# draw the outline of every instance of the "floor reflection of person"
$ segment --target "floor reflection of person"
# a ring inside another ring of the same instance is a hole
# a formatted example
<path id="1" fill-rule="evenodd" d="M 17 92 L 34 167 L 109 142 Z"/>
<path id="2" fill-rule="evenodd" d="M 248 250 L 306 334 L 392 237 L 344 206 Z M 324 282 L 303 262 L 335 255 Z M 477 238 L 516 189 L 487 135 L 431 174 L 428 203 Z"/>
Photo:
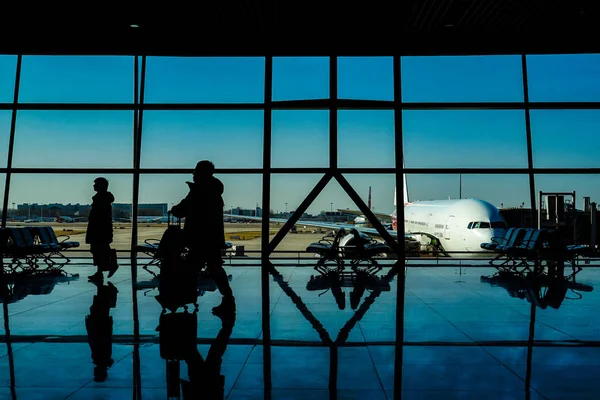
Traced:
<path id="1" fill-rule="evenodd" d="M 215 340 L 212 344 L 205 359 L 201 355 L 198 350 L 190 354 L 185 360 L 188 367 L 188 380 L 181 380 L 183 400 L 192 399 L 202 399 L 219 400 L 224 399 L 225 377 L 221 372 L 221 368 L 224 354 L 235 323 L 236 315 L 232 309 L 227 309 L 218 315 L 222 322 L 221 328 Z"/>
<path id="2" fill-rule="evenodd" d="M 118 289 L 109 281 L 106 286 L 96 280 L 97 292 L 93 298 L 93 302 L 90 308 L 90 313 L 85 319 L 85 323 L 88 336 L 88 342 L 90 346 L 92 360 L 94 364 L 94 380 L 97 382 L 102 382 L 106 380 L 108 375 L 108 369 L 115 362 L 112 358 L 112 347 L 113 319 L 110 315 L 110 308 L 114 308 L 116 305 Z"/>
<path id="3" fill-rule="evenodd" d="M 94 180 L 94 189 L 97 193 L 93 196 L 90 213 L 88 219 L 88 224 L 85 241 L 90 245 L 90 251 L 93 257 L 93 264 L 97 266 L 97 271 L 88 278 L 92 281 L 103 281 L 103 271 L 109 271 L 108 277 L 110 278 L 118 268 L 116 257 L 116 252 L 110 248 L 113 238 L 112 213 L 112 204 L 115 200 L 113 194 L 108 191 L 108 180 L 102 177 L 99 177 Z"/>
<path id="4" fill-rule="evenodd" d="M 198 162 L 193 173 L 193 182 L 187 182 L 190 190 L 188 195 L 178 204 L 172 207 L 171 213 L 178 218 L 186 218 L 184 229 L 184 241 L 189 250 L 187 258 L 188 262 L 199 269 L 205 264 L 219 291 L 223 297 L 220 305 L 213 308 L 213 313 L 217 314 L 235 311 L 235 301 L 226 272 L 223 267 L 222 251 L 225 246 L 223 215 L 224 203 L 222 197 L 224 187 L 221 181 L 214 176 L 214 165 L 208 160 Z"/>

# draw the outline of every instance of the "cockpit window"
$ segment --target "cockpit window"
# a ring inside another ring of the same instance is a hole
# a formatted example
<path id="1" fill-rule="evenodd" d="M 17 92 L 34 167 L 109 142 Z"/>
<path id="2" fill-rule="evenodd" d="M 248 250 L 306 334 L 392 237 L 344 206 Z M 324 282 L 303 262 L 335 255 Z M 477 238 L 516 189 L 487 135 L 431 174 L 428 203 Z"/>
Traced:
<path id="1" fill-rule="evenodd" d="M 492 228 L 493 229 L 507 229 L 507 225 L 504 221 L 486 222 L 478 221 L 476 222 L 470 222 L 468 226 L 468 229 L 488 229 Z"/>

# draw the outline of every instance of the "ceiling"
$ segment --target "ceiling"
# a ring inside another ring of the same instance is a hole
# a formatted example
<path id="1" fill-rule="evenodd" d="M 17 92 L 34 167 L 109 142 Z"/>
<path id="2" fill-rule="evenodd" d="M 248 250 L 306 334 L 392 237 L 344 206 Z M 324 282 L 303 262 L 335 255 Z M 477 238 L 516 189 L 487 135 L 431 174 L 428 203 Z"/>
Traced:
<path id="1" fill-rule="evenodd" d="M 600 52 L 600 6 L 589 0 L 414 0 L 354 2 L 229 0 L 225 1 L 206 1 L 178 6 L 176 2 L 145 2 L 145 8 L 131 3 L 129 8 L 124 8 L 124 2 L 113 7 L 74 9 L 55 4 L 44 6 L 19 3 L 13 8 L 4 8 L 4 20 L 0 26 L 0 53 L 49 54 L 138 54 L 163 55 L 392 55 L 561 53 Z"/>

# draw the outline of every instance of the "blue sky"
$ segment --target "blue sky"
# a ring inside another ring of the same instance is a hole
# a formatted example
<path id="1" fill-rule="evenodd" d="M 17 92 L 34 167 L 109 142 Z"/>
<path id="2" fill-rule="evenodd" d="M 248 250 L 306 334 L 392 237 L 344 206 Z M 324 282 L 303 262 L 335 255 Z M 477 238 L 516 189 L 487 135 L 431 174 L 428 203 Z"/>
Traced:
<path id="1" fill-rule="evenodd" d="M 468 111 L 403 111 L 405 158 L 406 167 L 527 167 L 524 111 L 498 110 Z M 164 168 L 192 168 L 198 160 L 206 158 L 223 168 L 258 168 L 262 166 L 263 111 L 147 111 L 144 115 L 141 167 Z M 18 167 L 132 167 L 132 111 L 19 111 L 17 121 L 13 166 Z M 502 102 L 523 100 L 520 56 L 481 56 L 477 57 L 403 57 L 402 62 L 402 95 L 405 102 Z M 262 102 L 264 98 L 264 59 L 260 58 L 151 58 L 147 62 L 146 103 L 236 102 Z M 42 57 L 23 57 L 20 102 L 54 102 L 129 103 L 133 101 L 133 57 Z M 600 159 L 596 156 L 599 145 L 600 110 L 544 111 L 531 111 L 535 167 L 600 167 Z M 600 101 L 600 55 L 594 55 L 528 56 L 529 91 L 531 101 Z M 327 111 L 273 111 L 273 167 L 326 167 L 329 163 L 329 116 Z M 394 167 L 394 116 L 392 111 L 338 111 L 339 167 Z M 317 99 L 329 97 L 328 58 L 275 58 L 273 69 L 273 100 Z M 393 100 L 393 58 L 340 58 L 338 62 L 338 94 L 339 98 Z M 93 175 L 13 175 L 10 202 L 69 202 L 89 203 Z M 505 206 L 529 204 L 528 176 L 470 176 L 462 177 L 462 197 L 477 197 Z M 316 175 L 284 175 L 272 177 L 272 209 L 293 211 L 320 178 Z M 143 175 L 139 201 L 175 203 L 186 194 L 186 175 Z M 459 196 L 459 177 L 455 175 L 408 176 L 411 200 L 427 200 Z M 219 175 L 226 187 L 225 200 L 227 206 L 253 207 L 261 202 L 261 175 Z M 600 201 L 600 183 L 597 176 L 557 176 L 537 176 L 536 190 L 569 191 Z M 375 211 L 392 212 L 394 175 L 346 176 L 366 201 L 368 186 L 372 186 Z M 315 212 L 332 208 L 356 208 L 336 182 L 331 183 L 308 211 Z M 16 56 L 0 56 L 0 103 L 12 102 Z M 131 176 L 107 175 L 118 202 L 131 202 Z M 10 111 L 0 111 L 0 164 L 6 160 L 10 123 Z"/>

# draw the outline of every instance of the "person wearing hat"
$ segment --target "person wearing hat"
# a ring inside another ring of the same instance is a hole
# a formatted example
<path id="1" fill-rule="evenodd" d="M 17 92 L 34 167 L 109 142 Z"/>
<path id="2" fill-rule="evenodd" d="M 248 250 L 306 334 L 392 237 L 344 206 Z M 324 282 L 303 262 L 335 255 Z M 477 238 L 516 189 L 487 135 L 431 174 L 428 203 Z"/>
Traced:
<path id="1" fill-rule="evenodd" d="M 189 187 L 189 193 L 180 203 L 172 207 L 170 211 L 175 217 L 186 218 L 183 230 L 184 241 L 189 250 L 188 255 L 188 261 L 199 269 L 205 264 L 219 291 L 223 297 L 222 302 L 219 306 L 213 308 L 213 313 L 218 314 L 235 310 L 235 301 L 226 272 L 223 267 L 222 251 L 225 247 L 225 241 L 223 217 L 224 202 L 222 196 L 224 189 L 223 183 L 213 175 L 215 167 L 213 163 L 207 160 L 198 162 L 193 172 L 193 182 L 186 182 Z"/>
<path id="2" fill-rule="evenodd" d="M 94 281 L 103 281 L 103 271 L 109 271 L 108 277 L 110 278 L 118 268 L 116 257 L 116 251 L 110 248 L 113 238 L 112 213 L 112 204 L 115 200 L 113 194 L 108 191 L 108 180 L 103 177 L 99 177 L 94 180 L 94 189 L 97 193 L 93 196 L 90 214 L 89 213 L 85 242 L 90 245 L 90 251 L 93 257 L 93 263 L 97 268 L 97 272 L 87 279 Z"/>

